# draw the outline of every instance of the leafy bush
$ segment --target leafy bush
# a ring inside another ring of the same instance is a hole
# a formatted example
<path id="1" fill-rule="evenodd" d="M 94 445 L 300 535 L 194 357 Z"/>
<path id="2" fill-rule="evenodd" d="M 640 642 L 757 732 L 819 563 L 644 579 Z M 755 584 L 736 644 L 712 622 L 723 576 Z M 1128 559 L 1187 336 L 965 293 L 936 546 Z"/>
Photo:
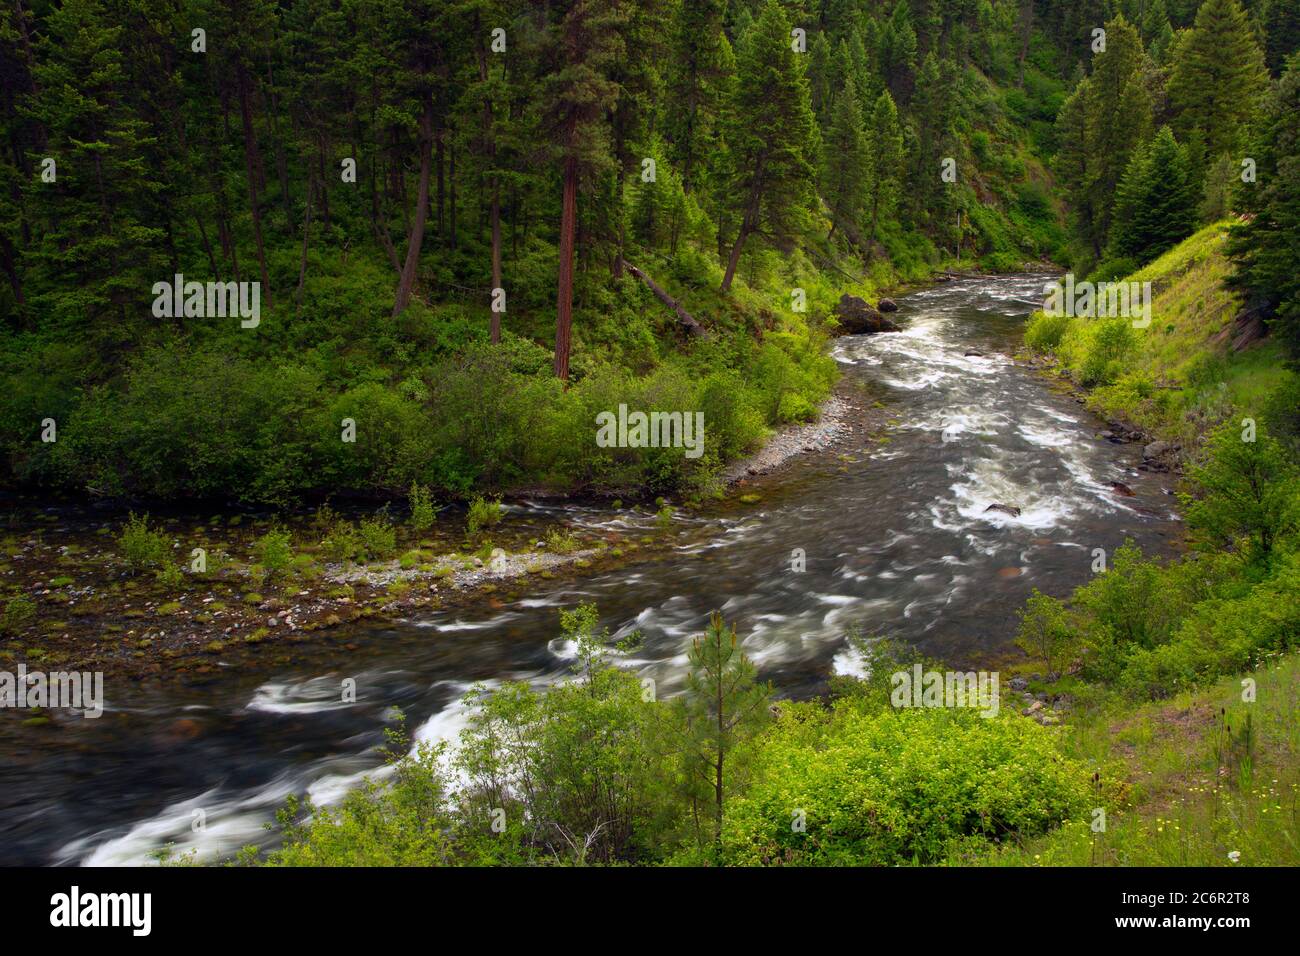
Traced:
<path id="1" fill-rule="evenodd" d="M 411 529 L 418 533 L 431 527 L 435 520 L 435 512 L 429 487 L 412 482 L 408 494 L 408 499 L 411 512 L 409 522 Z"/>
<path id="2" fill-rule="evenodd" d="M 478 495 L 471 502 L 467 515 L 467 527 L 469 535 L 476 535 L 480 530 L 497 525 L 503 517 L 500 500 L 488 500 Z"/>
<path id="3" fill-rule="evenodd" d="M 881 710 L 846 697 L 827 712 L 814 705 L 786 706 L 773 732 L 762 741 L 751 791 L 730 804 L 724 830 L 724 857 L 730 864 L 891 865 L 938 862 L 962 839 L 1036 835 L 1080 813 L 1087 804 L 1088 772 L 1057 753 L 1050 730 L 1012 713 L 988 719 L 967 708 L 929 708 Z"/>
<path id="4" fill-rule="evenodd" d="M 159 566 L 167 559 L 171 549 L 163 535 L 151 529 L 148 522 L 148 515 L 139 516 L 131 512 L 117 539 L 117 544 L 133 575 L 142 570 Z"/>
<path id="5" fill-rule="evenodd" d="M 1031 316 L 1024 334 L 1024 342 L 1028 348 L 1044 353 L 1054 350 L 1059 344 L 1071 321 L 1071 317 L 1064 315 L 1054 315 L 1043 312 L 1036 312 Z"/>
<path id="6" fill-rule="evenodd" d="M 1237 423 L 1228 421 L 1212 432 L 1201 460 L 1191 468 L 1189 476 L 1199 491 L 1195 496 L 1184 496 L 1187 524 L 1201 547 L 1208 549 L 1239 548 L 1247 560 L 1266 563 L 1300 528 L 1300 470 L 1288 459 L 1281 444 L 1259 426 L 1252 437 Z"/>
<path id="7" fill-rule="evenodd" d="M 1055 679 L 1069 665 L 1071 656 L 1078 649 L 1078 634 L 1061 602 L 1040 592 L 1035 587 L 1021 614 L 1016 640 L 1016 644 L 1029 655 L 1043 661 L 1048 679 Z"/>
<path id="8" fill-rule="evenodd" d="M 377 516 L 361 520 L 357 529 L 357 540 L 361 556 L 367 560 L 377 560 L 389 557 L 396 548 L 396 531 L 386 512 L 381 511 Z"/>
<path id="9" fill-rule="evenodd" d="M 16 594 L 6 599 L 3 610 L 0 614 L 0 633 L 11 636 L 16 634 L 20 629 L 35 619 L 37 611 L 36 603 L 30 598 L 21 594 Z"/>
<path id="10" fill-rule="evenodd" d="M 266 578 L 271 579 L 281 574 L 291 566 L 294 556 L 291 544 L 291 534 L 282 528 L 272 528 L 259 538 L 254 544 L 255 560 L 264 569 Z"/>

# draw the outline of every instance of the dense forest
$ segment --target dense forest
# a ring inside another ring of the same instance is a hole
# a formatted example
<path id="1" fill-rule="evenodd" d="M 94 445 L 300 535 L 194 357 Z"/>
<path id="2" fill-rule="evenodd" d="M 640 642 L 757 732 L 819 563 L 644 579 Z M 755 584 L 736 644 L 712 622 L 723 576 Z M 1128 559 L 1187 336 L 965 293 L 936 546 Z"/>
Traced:
<path id="1" fill-rule="evenodd" d="M 1044 259 L 1117 274 L 1226 210 L 1245 143 L 1257 143 L 1260 188 L 1241 200 L 1269 213 L 1243 241 L 1243 282 L 1274 306 L 1295 293 L 1277 259 L 1295 233 L 1293 185 L 1266 174 L 1294 161 L 1284 104 L 1273 128 L 1256 128 L 1257 108 L 1297 40 L 1297 4 L 1137 0 L 1121 3 L 745 0 L 606 2 L 116 2 L 18 3 L 0 21 L 0 65 L 4 78 L 0 224 L 3 397 L 0 403 L 7 480 L 28 486 L 154 497 L 213 497 L 284 503 L 314 492 L 392 492 L 415 481 L 451 494 L 528 485 L 707 490 L 720 463 L 753 446 L 772 425 L 813 417 L 835 374 L 820 345 L 836 298 L 922 278 L 958 261 L 997 271 Z M 696 461 L 645 450 L 592 448 L 592 414 L 620 403 L 706 412 L 708 453 Z M 259 283 L 256 321 L 184 307 L 181 282 Z M 156 285 L 179 277 L 175 307 L 158 314 Z M 355 442 L 340 442 L 343 419 L 355 421 Z"/>
<path id="2" fill-rule="evenodd" d="M 118 532 L 113 601 L 148 599 L 156 617 L 190 614 L 190 597 L 223 598 L 193 616 L 222 637 L 167 648 L 168 668 L 285 634 L 283 604 L 324 578 L 357 619 L 394 608 L 410 581 L 361 581 L 377 559 L 442 580 L 505 556 L 484 534 L 503 520 L 498 495 L 539 489 L 655 500 L 662 532 L 675 520 L 664 494 L 692 504 L 723 495 L 725 469 L 786 425 L 816 421 L 841 374 L 829 352 L 845 296 L 880 297 L 954 275 L 1021 273 L 1148 285 L 1151 322 L 1037 311 L 1025 325 L 1022 355 L 1113 427 L 1102 440 L 1143 444 L 1142 467 L 1176 474 L 1183 527 L 1173 560 L 1124 544 L 1074 593 L 1031 594 L 1013 636 L 1023 653 L 1008 669 L 1048 706 L 983 721 L 968 709 L 891 707 L 888 669 L 941 664 L 873 633 L 859 642 L 866 676 L 834 678 L 826 699 L 777 703 L 732 623 L 715 615 L 680 655 L 687 683 L 672 699 L 650 700 L 591 604 L 563 612 L 556 642 L 575 648 L 572 679 L 543 690 L 523 679 L 474 690 L 458 749 L 390 727 L 390 767 L 331 808 L 289 802 L 278 848 L 243 858 L 285 865 L 418 863 L 877 864 L 1197 863 L 1296 863 L 1295 691 L 1300 614 L 1300 0 L 18 0 L 0 16 L 0 314 L 0 483 L 7 492 L 157 503 L 319 507 L 309 530 L 257 524 L 238 559 L 188 572 L 173 559 L 183 533 L 216 538 L 216 527 L 158 529 L 134 513 Z M 600 445 L 593 423 L 620 406 L 704 414 L 704 452 Z M 11 597 L 1 631 L 25 639 L 2 653 L 31 657 L 38 601 L 73 584 L 73 552 L 55 576 Z M 322 499 L 410 496 L 410 519 L 395 531 L 386 511 L 354 528 Z M 435 536 L 434 500 L 472 502 L 452 555 Z M 537 546 L 592 557 L 570 527 Z M 1109 835 L 1088 825 L 1098 805 L 1123 815 Z M 338 627 L 342 605 L 321 606 L 311 629 Z M 1244 673 L 1259 679 L 1259 709 L 1239 694 Z M 1182 834 L 1163 836 L 1176 792 Z M 160 631 L 120 652 L 145 659 Z"/>

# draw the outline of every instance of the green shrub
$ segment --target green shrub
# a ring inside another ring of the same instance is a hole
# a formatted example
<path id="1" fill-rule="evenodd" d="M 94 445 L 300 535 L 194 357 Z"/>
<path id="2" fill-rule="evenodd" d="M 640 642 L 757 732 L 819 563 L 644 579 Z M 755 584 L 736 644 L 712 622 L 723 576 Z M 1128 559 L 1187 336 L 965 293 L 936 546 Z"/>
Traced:
<path id="1" fill-rule="evenodd" d="M 170 562 L 166 562 L 156 573 L 157 580 L 164 586 L 169 589 L 176 589 L 181 587 L 184 583 L 184 574 L 179 566 Z"/>
<path id="2" fill-rule="evenodd" d="M 166 560 L 171 550 L 164 536 L 149 527 L 148 515 L 138 516 L 132 511 L 117 538 L 118 547 L 133 575 L 145 569 L 157 567 Z"/>
<path id="3" fill-rule="evenodd" d="M 548 531 L 546 539 L 547 550 L 560 555 L 572 553 L 580 548 L 580 542 L 576 536 L 571 533 L 563 532 L 558 529 L 553 528 Z"/>
<path id="4" fill-rule="evenodd" d="M 255 558 L 264 570 L 266 579 L 272 579 L 284 573 L 291 565 L 294 559 L 290 532 L 278 527 L 269 530 L 256 541 L 254 548 Z"/>
<path id="5" fill-rule="evenodd" d="M 357 538 L 362 556 L 367 560 L 380 560 L 388 557 L 396 550 L 396 531 L 386 512 L 381 511 L 376 516 L 360 521 L 357 531 Z"/>
<path id="6" fill-rule="evenodd" d="M 1089 773 L 1057 752 L 1051 732 L 1035 722 L 1007 712 L 990 719 L 969 708 L 882 709 L 846 697 L 827 712 L 816 705 L 786 705 L 773 732 L 761 741 L 750 791 L 729 804 L 724 830 L 724 859 L 738 865 L 892 865 L 941 862 L 960 841 L 1037 835 L 1081 813 L 1087 805 Z"/>
<path id="7" fill-rule="evenodd" d="M 1035 587 L 1021 615 L 1015 644 L 1032 657 L 1042 661 L 1047 679 L 1055 680 L 1071 662 L 1071 658 L 1080 644 L 1079 635 L 1061 602 L 1040 592 Z"/>
<path id="8" fill-rule="evenodd" d="M 1064 315 L 1052 315 L 1045 312 L 1036 312 L 1030 318 L 1023 337 L 1026 346 L 1035 351 L 1043 353 L 1053 351 L 1059 344 L 1071 321 L 1071 317 Z"/>
<path id="9" fill-rule="evenodd" d="M 362 542 L 356 527 L 349 521 L 334 519 L 321 541 L 321 548 L 328 559 L 338 562 L 356 560 L 363 552 Z"/>
<path id="10" fill-rule="evenodd" d="M 0 633 L 11 636 L 16 634 L 19 630 L 36 618 L 37 608 L 35 601 L 25 595 L 17 594 L 7 599 L 0 617 Z"/>
<path id="11" fill-rule="evenodd" d="M 480 530 L 497 525 L 503 517 L 500 500 L 489 500 L 477 495 L 471 502 L 467 516 L 467 527 L 469 535 L 476 535 Z"/>
<path id="12" fill-rule="evenodd" d="M 429 487 L 412 482 L 408 494 L 408 499 L 411 512 L 409 522 L 411 529 L 418 533 L 430 528 L 435 522 L 435 512 Z"/>

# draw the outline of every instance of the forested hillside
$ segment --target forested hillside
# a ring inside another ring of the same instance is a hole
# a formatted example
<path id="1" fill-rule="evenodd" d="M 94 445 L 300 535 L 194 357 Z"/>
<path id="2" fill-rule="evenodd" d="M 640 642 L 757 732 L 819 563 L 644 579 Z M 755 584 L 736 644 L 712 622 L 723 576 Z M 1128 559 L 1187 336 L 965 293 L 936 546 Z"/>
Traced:
<path id="1" fill-rule="evenodd" d="M 1065 232 L 1045 161 L 1056 146 L 1052 121 L 1088 51 L 1090 17 L 1069 3 L 761 0 L 527 2 L 523 0 L 70 2 L 18 2 L 0 21 L 0 66 L 4 79 L 0 206 L 4 330 L 0 413 L 9 482 L 107 494 L 286 502 L 312 492 L 388 492 L 416 481 L 450 493 L 530 485 L 708 489 L 720 463 L 755 445 L 771 426 L 812 416 L 835 376 L 822 348 L 831 307 L 842 293 L 869 294 L 959 261 L 998 271 L 1065 254 Z M 705 411 L 707 454 L 694 461 L 638 449 L 596 450 L 590 442 L 594 412 L 619 405 Z M 184 282 L 259 283 L 258 318 L 185 306 Z M 355 422 L 355 442 L 340 441 L 344 418 Z M 178 291 L 160 310 L 156 283 Z"/>

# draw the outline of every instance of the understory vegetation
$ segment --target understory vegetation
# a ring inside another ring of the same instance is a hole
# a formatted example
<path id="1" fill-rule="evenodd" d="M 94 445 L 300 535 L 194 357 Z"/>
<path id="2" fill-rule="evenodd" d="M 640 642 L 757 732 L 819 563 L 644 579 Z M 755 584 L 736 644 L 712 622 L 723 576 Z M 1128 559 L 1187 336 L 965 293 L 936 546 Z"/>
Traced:
<path id="1" fill-rule="evenodd" d="M 280 506 L 321 495 L 401 496 L 413 481 L 449 498 L 535 487 L 708 494 L 722 463 L 756 447 L 773 427 L 814 418 L 837 375 L 825 353 L 833 306 L 844 292 L 871 297 L 954 264 L 1004 270 L 1062 254 L 1066 237 L 1043 158 L 1074 61 L 1061 12 L 1027 20 L 1013 0 L 968 7 L 813 5 L 772 0 L 727 0 L 536 4 L 515 0 L 299 0 L 286 4 L 76 0 L 58 5 L 20 3 L 0 19 L 0 59 L 7 94 L 0 105 L 0 265 L 0 479 L 9 487 L 155 499 L 213 499 Z M 687 459 L 679 449 L 597 447 L 594 415 L 618 409 L 705 413 L 705 454 Z M 260 316 L 208 315 L 199 294 L 158 315 L 156 283 L 259 283 Z"/>

